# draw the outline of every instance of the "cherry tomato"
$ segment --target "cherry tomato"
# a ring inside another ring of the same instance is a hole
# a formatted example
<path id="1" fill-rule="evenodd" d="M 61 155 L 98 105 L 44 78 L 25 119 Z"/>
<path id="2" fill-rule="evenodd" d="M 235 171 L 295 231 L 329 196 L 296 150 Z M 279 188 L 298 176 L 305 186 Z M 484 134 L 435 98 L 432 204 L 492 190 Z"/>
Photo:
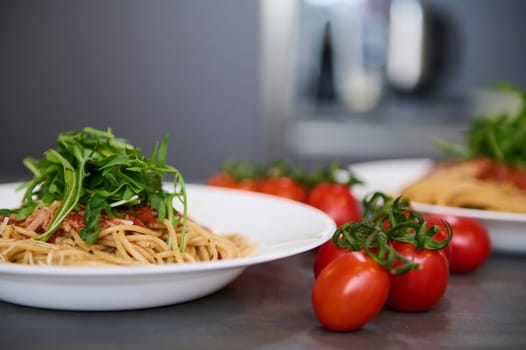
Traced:
<path id="1" fill-rule="evenodd" d="M 237 182 L 234 178 L 227 174 L 223 172 L 218 172 L 208 179 L 207 184 L 211 186 L 223 187 L 230 188 L 235 188 L 239 187 Z"/>
<path id="2" fill-rule="evenodd" d="M 334 260 L 322 270 L 314 284 L 311 296 L 312 306 L 317 318 L 325 328 L 334 331 L 349 331 L 356 330 L 362 327 L 380 312 L 384 305 L 389 292 L 389 274 L 373 260 L 361 252 L 352 252 L 341 256 Z"/>
<path id="3" fill-rule="evenodd" d="M 337 247 L 331 239 L 320 246 L 316 252 L 314 263 L 314 275 L 316 279 L 322 270 L 331 262 L 340 256 L 351 253 L 348 249 Z"/>
<path id="4" fill-rule="evenodd" d="M 448 232 L 445 226 L 441 217 L 432 215 L 425 215 L 424 218 L 427 223 L 426 228 L 429 229 L 436 224 L 440 228 L 435 234 L 432 238 L 436 241 L 440 242 L 446 240 L 448 237 Z M 449 263 L 452 255 L 452 246 L 450 241 L 447 246 L 442 249 L 444 252 Z M 388 229 L 390 225 L 388 219 L 383 222 L 384 229 Z M 410 215 L 407 211 L 406 216 Z"/>
<path id="5" fill-rule="evenodd" d="M 445 220 L 451 225 L 453 232 L 453 236 L 450 244 L 451 250 L 450 273 L 468 273 L 473 271 L 482 265 L 487 260 L 491 253 L 491 240 L 487 229 L 475 219 L 450 215 L 444 215 L 434 214 L 433 216 L 441 220 Z M 430 214 L 426 218 L 431 216 Z"/>
<path id="6" fill-rule="evenodd" d="M 333 219 L 338 227 L 339 226 L 348 222 L 361 220 L 361 211 L 359 202 L 353 196 L 349 187 L 348 186 L 335 183 L 322 183 L 315 186 L 311 191 L 307 199 L 307 204 L 315 207 L 323 211 Z"/>
<path id="7" fill-rule="evenodd" d="M 242 179 L 244 180 L 240 180 L 237 184 L 237 188 L 249 191 L 255 192 L 259 192 L 261 189 L 261 180 L 257 179 Z"/>
<path id="8" fill-rule="evenodd" d="M 264 180 L 261 186 L 261 192 L 286 198 L 291 199 L 302 202 L 305 202 L 307 197 L 307 191 L 306 187 L 293 179 L 288 177 L 281 176 L 279 177 L 271 177 Z"/>
<path id="9" fill-rule="evenodd" d="M 229 188 L 240 189 L 256 192 L 260 191 L 261 184 L 261 180 L 249 178 L 240 180 L 236 180 L 235 178 L 228 174 L 224 172 L 218 172 L 208 179 L 207 184 L 213 186 Z"/>
<path id="10" fill-rule="evenodd" d="M 432 214 L 428 214 L 423 217 L 428 223 L 427 227 L 428 229 L 435 225 L 439 226 L 440 230 L 432 238 L 437 241 L 442 241 L 447 239 L 448 233 L 443 221 L 444 220 L 441 216 Z M 443 250 L 449 263 L 451 263 L 452 255 L 452 242 L 450 241 L 449 243 Z"/>
<path id="11" fill-rule="evenodd" d="M 429 310 L 437 304 L 444 294 L 449 280 L 449 265 L 445 253 L 441 250 L 419 250 L 412 244 L 406 243 L 392 242 L 393 246 L 402 256 L 419 264 L 419 269 L 413 269 L 406 273 L 401 275 L 390 275 L 390 280 L 391 286 L 387 302 L 389 306 L 396 310 L 406 312 L 421 312 Z M 400 264 L 400 262 L 395 262 L 394 267 Z"/>

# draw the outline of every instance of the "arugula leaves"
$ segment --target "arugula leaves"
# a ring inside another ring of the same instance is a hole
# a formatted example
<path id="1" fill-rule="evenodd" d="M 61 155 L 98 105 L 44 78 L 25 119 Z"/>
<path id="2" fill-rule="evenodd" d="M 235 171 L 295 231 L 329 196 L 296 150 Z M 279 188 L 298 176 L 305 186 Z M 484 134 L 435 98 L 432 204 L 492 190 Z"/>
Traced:
<path id="1" fill-rule="evenodd" d="M 473 121 L 472 128 L 467 138 L 467 147 L 469 151 L 468 156 L 481 155 L 487 156 L 505 164 L 526 166 L 526 91 L 518 89 L 508 84 L 502 83 L 498 86 L 502 91 L 514 94 L 520 97 L 522 104 L 521 108 L 516 116 L 511 116 L 503 113 L 494 116 L 488 115 L 479 117 Z"/>
<path id="2" fill-rule="evenodd" d="M 128 144 L 125 140 L 115 138 L 111 130 L 103 131 L 88 127 L 78 131 L 69 131 L 59 135 L 56 142 L 56 148 L 45 151 L 43 159 L 26 158 L 23 163 L 34 173 L 34 178 L 20 187 L 25 190 L 20 209 L 0 209 L 0 214 L 16 213 L 19 220 L 27 218 L 40 203 L 48 205 L 55 200 L 62 201 L 46 231 L 37 238 L 46 242 L 60 226 L 67 215 L 81 205 L 85 207 L 84 227 L 79 233 L 82 239 L 91 245 L 96 241 L 100 232 L 100 223 L 103 212 L 110 216 L 117 216 L 117 208 L 126 208 L 143 203 L 148 203 L 156 212 L 159 220 L 169 219 L 175 226 L 182 225 L 183 235 L 180 244 L 180 250 L 184 248 L 184 235 L 186 231 L 187 209 L 187 200 L 184 180 L 176 168 L 166 164 L 168 136 L 164 137 L 160 146 L 156 144 L 149 158 L 143 156 L 140 149 Z M 163 177 L 168 174 L 174 175 L 174 186 L 173 193 L 163 190 Z M 182 216 L 177 216 L 173 204 L 174 199 L 179 201 L 183 207 Z M 172 244 L 168 238 L 168 245 Z"/>
<path id="3" fill-rule="evenodd" d="M 513 165 L 526 166 L 526 90 L 522 90 L 504 82 L 495 85 L 497 89 L 505 93 L 515 94 L 520 98 L 522 105 L 517 115 L 511 115 L 508 113 L 502 113 L 495 115 L 482 115 L 473 119 L 470 128 L 465 136 L 465 145 L 459 145 L 438 141 L 438 145 L 445 150 L 464 158 L 473 158 L 483 156 L 488 157 L 506 165 Z"/>

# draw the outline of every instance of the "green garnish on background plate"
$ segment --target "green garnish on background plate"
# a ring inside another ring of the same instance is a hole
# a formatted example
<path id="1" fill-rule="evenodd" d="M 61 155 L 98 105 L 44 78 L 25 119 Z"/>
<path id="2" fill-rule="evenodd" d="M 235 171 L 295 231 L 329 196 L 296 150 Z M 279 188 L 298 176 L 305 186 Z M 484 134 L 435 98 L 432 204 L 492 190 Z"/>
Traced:
<path id="1" fill-rule="evenodd" d="M 526 166 L 526 91 L 513 86 L 504 82 L 496 84 L 496 89 L 501 92 L 515 95 L 521 100 L 521 107 L 516 115 L 512 115 L 508 112 L 503 112 L 496 114 L 489 114 L 477 116 L 473 119 L 470 126 L 465 135 L 465 145 L 452 144 L 441 140 L 437 140 L 437 144 L 446 151 L 460 158 L 469 159 L 479 157 L 487 157 L 505 165 L 511 165 Z"/>

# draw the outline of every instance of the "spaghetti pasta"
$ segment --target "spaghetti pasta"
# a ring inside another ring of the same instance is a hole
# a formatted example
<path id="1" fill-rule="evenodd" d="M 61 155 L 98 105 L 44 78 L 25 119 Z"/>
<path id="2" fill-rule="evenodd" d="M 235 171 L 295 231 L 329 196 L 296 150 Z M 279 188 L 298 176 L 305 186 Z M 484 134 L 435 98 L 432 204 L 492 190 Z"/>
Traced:
<path id="1" fill-rule="evenodd" d="M 251 253 L 255 247 L 249 244 L 247 238 L 237 234 L 219 235 L 189 219 L 187 213 L 187 200 L 184 180 L 176 168 L 166 163 L 167 135 L 160 145 L 156 144 L 148 158 L 143 155 L 141 150 L 114 136 L 110 130 L 102 131 L 87 127 L 79 131 L 71 131 L 60 134 L 57 139 L 57 148 L 46 150 L 43 159 L 26 158 L 24 162 L 35 176 L 21 187 L 26 189 L 20 207 L 13 209 L 0 209 L 0 263 L 13 263 L 37 265 L 132 265 L 181 263 L 240 258 Z M 169 174 L 174 176 L 172 193 L 163 189 L 163 177 Z M 174 200 L 183 206 L 181 211 L 175 210 Z"/>
<path id="2" fill-rule="evenodd" d="M 519 188 L 509 176 L 496 176 L 496 174 L 504 174 L 502 170 L 495 172 L 492 176 L 488 176 L 489 159 L 475 159 L 437 165 L 428 172 L 425 176 L 410 184 L 402 190 L 401 195 L 415 202 L 456 207 L 519 213 L 526 213 L 526 190 Z M 515 168 L 513 174 L 518 173 Z"/>
<path id="3" fill-rule="evenodd" d="M 45 242 L 36 239 L 39 233 L 27 228 L 33 225 L 33 220 L 18 222 L 12 218 L 5 216 L 0 226 L 0 262 L 35 265 L 86 266 L 167 264 L 224 260 L 247 256 L 254 252 L 256 247 L 250 244 L 245 236 L 238 234 L 220 235 L 190 220 L 188 221 L 184 249 L 180 251 L 178 243 L 181 239 L 181 227 L 175 227 L 166 219 L 148 226 L 144 226 L 128 220 L 113 218 L 106 220 L 96 242 L 91 245 L 82 240 L 75 227 L 78 224 L 67 219 L 52 240 Z M 52 211 L 46 208 L 39 210 L 51 215 Z M 41 215 L 34 215 L 35 219 Z"/>

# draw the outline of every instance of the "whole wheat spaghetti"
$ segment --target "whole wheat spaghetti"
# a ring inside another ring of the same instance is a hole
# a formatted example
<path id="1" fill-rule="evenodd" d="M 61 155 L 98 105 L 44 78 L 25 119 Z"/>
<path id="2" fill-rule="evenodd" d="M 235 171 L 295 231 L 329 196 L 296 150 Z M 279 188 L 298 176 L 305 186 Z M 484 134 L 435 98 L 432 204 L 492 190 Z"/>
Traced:
<path id="1" fill-rule="evenodd" d="M 255 246 L 250 244 L 245 236 L 238 234 L 220 235 L 190 220 L 187 223 L 183 250 L 178 246 L 182 238 L 182 227 L 174 227 L 167 218 L 161 222 L 155 221 L 146 224 L 136 219 L 130 219 L 129 215 L 124 218 L 107 218 L 102 222 L 103 227 L 95 244 L 87 244 L 78 234 L 82 222 L 77 219 L 81 217 L 76 213 L 67 217 L 60 228 L 51 239 L 46 242 L 36 239 L 45 228 L 58 204 L 56 201 L 51 208 L 45 207 L 37 209 L 32 216 L 22 222 L 18 222 L 12 217 L 5 216 L 0 223 L 0 263 L 12 263 L 34 265 L 86 266 L 163 264 L 211 261 L 240 258 L 249 255 L 255 251 Z"/>

